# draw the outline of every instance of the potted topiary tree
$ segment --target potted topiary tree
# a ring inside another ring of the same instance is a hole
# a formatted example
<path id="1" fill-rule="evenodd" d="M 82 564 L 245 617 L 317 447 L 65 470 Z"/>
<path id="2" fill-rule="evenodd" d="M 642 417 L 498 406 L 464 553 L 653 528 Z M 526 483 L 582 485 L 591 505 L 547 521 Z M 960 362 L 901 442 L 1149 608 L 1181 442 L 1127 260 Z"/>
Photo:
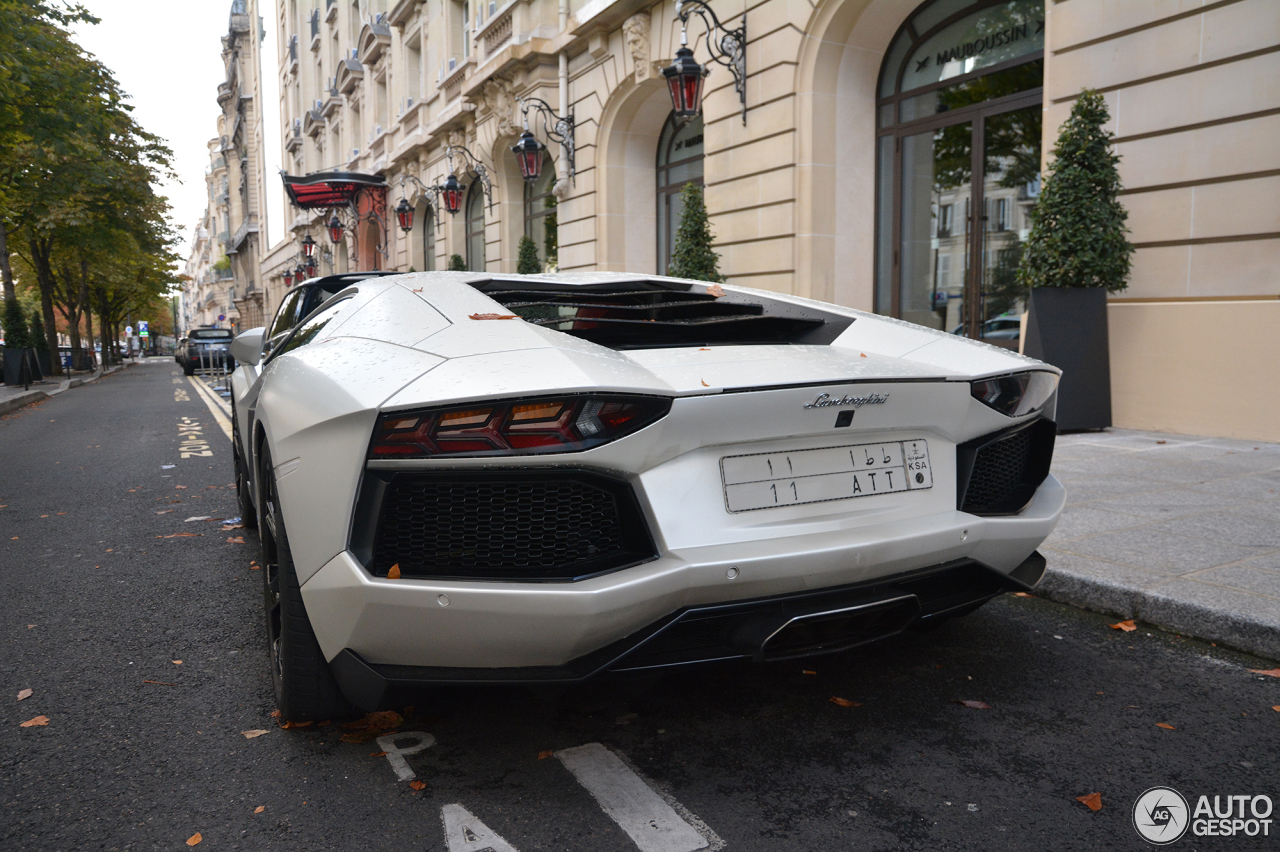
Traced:
<path id="1" fill-rule="evenodd" d="M 462 256 L 458 254 L 451 254 L 447 268 L 447 271 L 467 271 L 466 263 Z"/>
<path id="2" fill-rule="evenodd" d="M 1031 230 L 1023 248 L 1017 275 L 1019 284 L 1030 292 L 1024 353 L 1063 369 L 1058 395 L 1057 422 L 1060 430 L 1099 429 L 1111 426 L 1111 406 L 1107 312 L 1107 294 L 1126 288 L 1134 248 L 1127 239 L 1126 212 L 1117 197 L 1121 186 L 1116 166 L 1120 158 L 1111 151 L 1111 134 L 1103 128 L 1110 117 L 1102 95 L 1086 89 L 1077 100 L 1067 121 L 1062 125 L 1038 202 L 1031 212 Z"/>
<path id="3" fill-rule="evenodd" d="M 712 249 L 713 240 L 701 187 L 689 182 L 681 189 L 682 214 L 673 245 L 671 259 L 667 274 L 671 276 L 718 283 L 727 280 L 718 270 L 719 255 Z"/>
<path id="4" fill-rule="evenodd" d="M 521 274 L 538 274 L 543 271 L 542 264 L 538 256 L 536 243 L 526 235 L 521 237 L 519 242 L 516 273 Z"/>
<path id="5" fill-rule="evenodd" d="M 5 337 L 5 350 L 4 381 L 6 385 L 18 385 L 25 384 L 23 373 L 24 354 L 29 344 L 29 334 L 24 313 L 16 297 L 5 301 L 3 322 Z"/>

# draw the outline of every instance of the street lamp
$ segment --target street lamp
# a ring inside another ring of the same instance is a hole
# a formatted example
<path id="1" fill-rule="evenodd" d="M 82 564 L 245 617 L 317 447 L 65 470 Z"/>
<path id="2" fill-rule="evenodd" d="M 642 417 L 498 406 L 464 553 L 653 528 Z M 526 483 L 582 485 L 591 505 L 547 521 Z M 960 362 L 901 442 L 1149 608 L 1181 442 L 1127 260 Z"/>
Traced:
<path id="1" fill-rule="evenodd" d="M 461 206 L 462 194 L 462 187 L 458 180 L 457 175 L 451 172 L 442 187 L 442 196 L 444 205 L 447 211 L 451 214 L 455 214 L 459 212 Z"/>
<path id="2" fill-rule="evenodd" d="M 291 288 L 294 282 L 294 277 L 292 269 L 286 269 L 283 274 L 283 279 L 286 289 Z"/>
<path id="3" fill-rule="evenodd" d="M 516 144 L 512 146 L 522 177 L 528 182 L 535 182 L 540 176 L 543 158 L 542 154 L 546 147 L 533 136 L 531 131 L 526 127 Z"/>
<path id="4" fill-rule="evenodd" d="M 335 213 L 327 225 L 328 235 L 332 243 L 336 245 L 343 239 L 344 227 Z"/>
<path id="5" fill-rule="evenodd" d="M 294 271 L 295 280 L 300 283 L 306 278 L 306 271 L 300 262 Z"/>
<path id="6" fill-rule="evenodd" d="M 317 262 L 315 256 L 307 256 L 305 260 L 305 267 L 307 278 L 312 278 L 316 276 L 317 268 Z"/>
<path id="7" fill-rule="evenodd" d="M 546 136 L 561 145 L 566 159 L 567 174 L 571 179 L 575 178 L 575 122 L 572 110 L 567 116 L 560 116 L 544 101 L 538 98 L 516 98 L 522 109 L 524 129 L 518 141 L 512 148 L 523 178 L 530 183 L 540 178 L 545 147 L 535 137 L 529 127 L 529 109 L 534 109 L 542 118 Z"/>
<path id="8" fill-rule="evenodd" d="M 747 123 L 745 48 L 747 42 L 745 13 L 740 27 L 731 30 L 723 26 L 706 0 L 678 0 L 675 9 L 681 24 L 681 46 L 672 65 L 663 69 L 672 99 L 673 109 L 677 117 L 690 118 L 700 113 L 703 90 L 703 79 L 709 72 L 708 67 L 698 64 L 688 46 L 687 25 L 690 14 L 697 14 L 702 20 L 706 29 L 704 37 L 711 60 L 730 69 L 742 107 L 743 124 Z M 713 42 L 713 34 L 718 37 Z"/>
<path id="9" fill-rule="evenodd" d="M 402 197 L 394 212 L 395 212 L 399 226 L 403 232 L 408 233 L 413 229 L 415 210 L 409 203 L 406 197 Z"/>
<path id="10" fill-rule="evenodd" d="M 308 259 L 312 258 L 314 255 L 317 243 L 309 233 L 304 236 L 301 243 L 303 254 Z"/>
<path id="11" fill-rule="evenodd" d="M 458 178 L 453 166 L 453 158 L 456 152 L 462 159 L 467 173 L 480 182 L 490 211 L 493 205 L 492 192 L 492 184 L 485 166 L 465 146 L 450 146 L 446 147 L 446 157 L 448 161 L 450 174 L 440 189 L 446 210 L 453 216 L 461 209 L 463 187 Z"/>

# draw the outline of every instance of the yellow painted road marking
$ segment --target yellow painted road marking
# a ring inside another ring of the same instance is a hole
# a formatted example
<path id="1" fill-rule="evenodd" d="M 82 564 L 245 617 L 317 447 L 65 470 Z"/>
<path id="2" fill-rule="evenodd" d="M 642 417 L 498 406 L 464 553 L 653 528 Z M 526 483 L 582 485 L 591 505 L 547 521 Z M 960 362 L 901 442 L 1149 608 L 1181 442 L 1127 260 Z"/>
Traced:
<path id="1" fill-rule="evenodd" d="M 232 427 L 230 419 L 230 406 L 211 391 L 199 380 L 194 377 L 187 377 L 189 381 L 203 399 L 213 415 L 215 420 L 226 436 L 228 440 L 232 440 Z"/>

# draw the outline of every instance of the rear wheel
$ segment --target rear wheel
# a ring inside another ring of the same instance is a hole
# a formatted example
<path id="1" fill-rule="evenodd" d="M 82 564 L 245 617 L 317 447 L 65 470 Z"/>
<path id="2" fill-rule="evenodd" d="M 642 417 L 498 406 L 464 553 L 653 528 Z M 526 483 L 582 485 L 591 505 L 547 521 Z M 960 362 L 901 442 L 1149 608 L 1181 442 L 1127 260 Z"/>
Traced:
<path id="1" fill-rule="evenodd" d="M 264 598 L 268 645 L 275 698 L 283 720 L 298 722 L 323 720 L 351 715 L 356 711 L 343 696 L 320 649 L 305 609 L 283 521 L 269 450 L 263 445 L 259 472 L 259 527 L 263 553 Z"/>
<path id="2" fill-rule="evenodd" d="M 193 376 L 195 371 L 193 362 L 188 361 L 183 363 L 183 369 L 184 375 L 189 376 Z"/>

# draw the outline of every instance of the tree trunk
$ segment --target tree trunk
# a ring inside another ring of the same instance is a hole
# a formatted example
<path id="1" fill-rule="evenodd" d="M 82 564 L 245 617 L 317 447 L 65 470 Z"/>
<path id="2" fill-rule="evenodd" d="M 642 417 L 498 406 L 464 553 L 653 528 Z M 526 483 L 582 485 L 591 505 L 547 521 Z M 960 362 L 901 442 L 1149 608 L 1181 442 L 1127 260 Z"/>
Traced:
<path id="1" fill-rule="evenodd" d="M 7 227 L 4 221 L 0 218 L 0 276 L 3 280 L 3 290 L 5 300 L 15 299 L 16 295 L 10 262 L 10 255 L 7 245 Z"/>
<path id="2" fill-rule="evenodd" d="M 61 359 L 57 357 L 57 332 L 53 306 L 52 294 L 54 286 L 54 277 L 50 262 L 52 247 L 52 241 L 48 239 L 38 239 L 34 236 L 29 239 L 32 262 L 36 272 L 41 298 L 41 307 L 45 328 L 46 342 L 53 358 L 53 375 L 62 375 Z"/>
<path id="3" fill-rule="evenodd" d="M 92 310 L 86 293 L 83 298 L 84 310 L 85 334 L 85 346 L 87 354 L 87 362 L 92 369 L 94 361 L 94 337 L 93 333 Z"/>

